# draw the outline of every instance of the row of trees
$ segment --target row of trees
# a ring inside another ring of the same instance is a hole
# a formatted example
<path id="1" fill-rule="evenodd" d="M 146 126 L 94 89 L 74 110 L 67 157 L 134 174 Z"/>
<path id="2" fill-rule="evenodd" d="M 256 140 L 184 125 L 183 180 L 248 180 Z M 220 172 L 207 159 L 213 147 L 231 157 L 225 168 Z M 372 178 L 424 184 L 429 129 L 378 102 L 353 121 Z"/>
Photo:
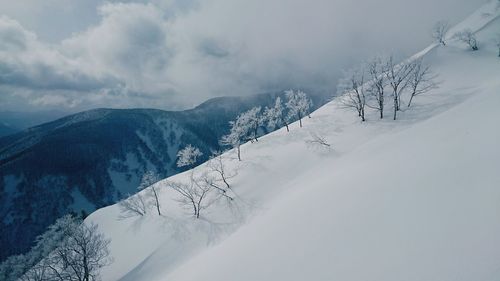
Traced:
<path id="1" fill-rule="evenodd" d="M 376 57 L 370 61 L 344 73 L 344 77 L 339 81 L 338 88 L 339 93 L 345 94 L 341 98 L 341 102 L 346 107 L 355 109 L 362 121 L 366 120 L 365 111 L 367 107 L 377 110 L 381 119 L 383 119 L 386 101 L 387 96 L 392 99 L 393 113 L 393 119 L 397 120 L 397 114 L 401 109 L 403 101 L 402 99 L 403 93 L 408 93 L 409 97 L 407 107 L 411 106 L 413 99 L 417 96 L 424 94 L 437 87 L 435 80 L 436 76 L 432 74 L 429 66 L 425 65 L 421 59 L 395 64 L 393 56 L 387 58 Z"/>
<path id="2" fill-rule="evenodd" d="M 275 103 L 273 107 L 266 107 L 263 111 L 261 107 L 255 107 L 239 115 L 235 120 L 230 122 L 230 132 L 220 140 L 220 144 L 224 146 L 229 146 L 237 150 L 238 159 L 241 161 L 241 154 L 240 145 L 248 141 L 258 142 L 258 135 L 260 127 L 266 127 L 272 130 L 285 126 L 289 133 L 289 123 L 295 120 L 299 120 L 299 126 L 302 127 L 302 120 L 305 116 L 309 116 L 312 106 L 312 102 L 305 92 L 298 90 L 289 90 L 285 92 L 286 101 L 284 105 L 280 97 L 276 98 Z"/>
<path id="3" fill-rule="evenodd" d="M 191 170 L 187 181 L 166 181 L 166 186 L 177 192 L 179 196 L 176 200 L 182 207 L 191 209 L 194 217 L 199 218 L 202 211 L 215 202 L 222 198 L 226 199 L 230 202 L 234 200 L 235 193 L 232 190 L 230 182 L 237 174 L 236 170 L 227 168 L 226 161 L 221 152 L 214 152 L 201 173 L 197 174 L 194 169 Z M 158 190 L 159 186 L 155 184 L 159 179 L 158 175 L 152 171 L 148 171 L 143 176 L 140 184 L 137 190 L 142 191 L 119 202 L 119 206 L 121 210 L 121 217 L 126 218 L 146 215 L 152 207 L 155 209 L 158 215 L 162 215 L 161 208 L 161 203 Z M 193 166 L 202 153 L 199 149 L 191 145 L 188 145 L 179 151 L 177 165 L 179 167 Z"/>
<path id="4" fill-rule="evenodd" d="M 458 40 L 462 42 L 468 46 L 472 51 L 477 51 L 479 48 L 477 39 L 473 31 L 469 29 L 464 29 L 464 30 L 457 32 L 448 38 Z M 440 45 L 446 46 L 447 42 L 447 36 L 450 27 L 447 21 L 438 21 L 434 26 L 432 32 L 432 36 Z M 498 55 L 500 58 L 500 34 L 497 34 L 495 41 L 496 46 L 498 49 Z"/>
<path id="5" fill-rule="evenodd" d="M 384 118 L 384 111 L 387 97 L 392 98 L 393 119 L 397 120 L 397 113 L 401 110 L 403 93 L 409 94 L 407 107 L 410 107 L 414 98 L 428 92 L 437 87 L 436 75 L 432 74 L 429 66 L 424 64 L 421 58 L 396 64 L 392 56 L 388 58 L 382 58 L 378 57 L 373 59 L 369 62 L 345 72 L 343 78 L 339 81 L 338 88 L 338 92 L 344 94 L 341 101 L 344 106 L 355 110 L 362 121 L 366 121 L 365 108 L 371 108 L 377 110 L 381 119 Z M 445 21 L 441 21 L 436 23 L 432 31 L 432 35 L 439 44 L 446 46 L 448 38 L 456 39 L 467 44 L 470 49 L 474 51 L 478 50 L 478 42 L 473 31 L 468 29 L 455 33 L 452 37 L 447 37 L 449 30 L 449 24 Z M 500 58 L 500 33 L 495 40 L 498 51 L 498 55 Z"/>
<path id="6" fill-rule="evenodd" d="M 220 143 L 237 149 L 239 159 L 241 162 L 241 154 L 240 147 L 242 143 L 249 141 L 258 143 L 259 130 L 264 127 L 272 130 L 285 126 L 289 132 L 289 123 L 297 119 L 302 128 L 302 118 L 309 116 L 312 105 L 311 99 L 302 91 L 289 90 L 285 92 L 286 103 L 282 102 L 281 97 L 277 97 L 272 107 L 267 107 L 263 110 L 259 107 L 255 107 L 239 115 L 235 120 L 230 122 L 230 132 L 221 139 Z M 236 169 L 229 169 L 226 164 L 226 160 L 221 152 L 214 152 L 205 166 L 200 168 L 201 172 L 196 172 L 193 168 L 185 181 L 165 181 L 166 186 L 175 191 L 179 195 L 176 201 L 183 207 L 191 210 L 194 217 L 199 219 L 201 212 L 219 200 L 224 199 L 230 204 L 236 196 L 229 182 L 237 175 Z M 138 188 L 140 192 L 119 202 L 122 218 L 146 215 L 153 207 L 160 216 L 161 214 L 161 203 L 159 199 L 158 186 L 154 184 L 160 180 L 156 173 L 149 171 L 144 174 Z M 177 167 L 193 167 L 203 154 L 198 148 L 189 144 L 177 152 Z"/>
<path id="7" fill-rule="evenodd" d="M 87 224 L 69 214 L 56 221 L 53 225 L 49 226 L 46 232 L 37 237 L 36 244 L 28 253 L 9 257 L 5 262 L 0 265 L 0 280 L 11 281 L 17 280 L 26 281 L 45 281 L 49 280 L 58 281 L 87 281 L 100 280 L 99 275 L 100 269 L 112 262 L 108 248 L 110 241 L 100 232 L 96 224 Z"/>
<path id="8" fill-rule="evenodd" d="M 183 208 L 190 210 L 195 218 L 200 218 L 201 213 L 211 205 L 224 198 L 226 203 L 231 204 L 235 197 L 231 182 L 233 178 L 237 175 L 236 169 L 231 169 L 227 167 L 226 160 L 221 152 L 214 152 L 212 156 L 202 169 L 201 173 L 196 173 L 194 168 L 189 173 L 188 179 L 184 181 L 176 181 L 168 180 L 166 183 L 167 187 L 172 189 L 177 192 L 178 196 L 176 200 Z M 194 164 L 198 156 L 200 156 L 199 150 L 196 148 L 194 149 L 184 150 L 184 156 L 187 163 Z"/>
<path id="9" fill-rule="evenodd" d="M 99 272 L 102 267 L 108 265 L 112 262 L 108 248 L 110 240 L 106 239 L 95 224 L 86 224 L 71 215 L 67 215 L 59 219 L 43 234 L 38 237 L 36 244 L 28 254 L 13 256 L 0 265 L 0 280 L 13 280 L 32 281 L 53 280 L 86 281 L 99 280 Z M 216 202 L 223 199 L 229 204 L 237 197 L 232 188 L 232 180 L 237 174 L 236 169 L 227 168 L 226 160 L 221 152 L 215 152 L 199 174 L 192 169 L 186 181 L 167 181 L 165 185 L 178 193 L 176 201 L 183 207 L 191 210 L 194 217 L 199 218 L 203 211 Z M 262 111 L 259 106 L 239 115 L 237 119 L 231 123 L 231 131 L 221 142 L 238 148 L 241 142 L 250 140 L 257 142 L 259 130 L 263 125 L 273 130 L 282 126 L 286 126 L 289 132 L 288 123 L 297 118 L 302 128 L 302 118 L 308 115 L 312 105 L 311 101 L 304 92 L 291 90 L 284 93 L 287 101 L 284 105 L 278 96 L 273 107 L 267 107 Z M 153 208 L 158 215 L 162 215 L 161 201 L 157 183 L 160 179 L 159 175 L 152 171 L 147 171 L 142 177 L 136 194 L 118 202 L 122 218 L 144 216 Z M 192 167 L 203 154 L 199 149 L 189 144 L 177 153 L 177 167 Z"/>

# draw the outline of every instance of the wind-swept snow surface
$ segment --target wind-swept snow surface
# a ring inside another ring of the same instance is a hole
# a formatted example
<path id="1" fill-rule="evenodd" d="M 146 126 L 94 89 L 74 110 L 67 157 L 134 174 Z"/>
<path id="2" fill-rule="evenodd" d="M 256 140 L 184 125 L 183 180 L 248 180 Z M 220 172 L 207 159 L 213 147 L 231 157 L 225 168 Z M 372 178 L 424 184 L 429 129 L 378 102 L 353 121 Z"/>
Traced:
<path id="1" fill-rule="evenodd" d="M 446 47 L 435 46 L 422 55 L 439 76 L 440 88 L 416 98 L 412 107 L 401 112 L 399 121 L 379 120 L 375 111 L 367 112 L 367 122 L 361 124 L 355 113 L 333 101 L 304 119 L 304 128 L 292 123 L 290 134 L 283 129 L 241 147 L 243 162 L 236 161 L 234 153 L 227 153 L 228 167 L 239 172 L 231 184 L 239 197 L 231 208 L 222 202 L 213 206 L 197 221 L 181 211 L 174 200 L 176 193 L 166 188 L 165 181 L 158 183 L 164 216 L 160 217 L 151 212 L 145 217 L 119 220 L 119 207 L 113 206 L 99 210 L 90 216 L 112 240 L 111 251 L 116 263 L 103 271 L 103 280 L 173 280 L 180 281 L 203 280 L 207 281 L 234 280 L 379 280 L 390 281 L 413 280 L 498 280 L 500 276 L 500 115 L 500 65 L 493 39 L 500 30 L 497 1 L 491 1 L 480 13 L 460 25 L 478 30 L 479 51 L 472 52 L 458 42 L 450 40 Z M 306 141 L 319 134 L 331 144 L 331 149 L 312 146 Z M 189 177 L 189 172 L 174 176 L 172 180 L 180 180 Z M 207 168 L 203 164 L 194 170 Z"/>

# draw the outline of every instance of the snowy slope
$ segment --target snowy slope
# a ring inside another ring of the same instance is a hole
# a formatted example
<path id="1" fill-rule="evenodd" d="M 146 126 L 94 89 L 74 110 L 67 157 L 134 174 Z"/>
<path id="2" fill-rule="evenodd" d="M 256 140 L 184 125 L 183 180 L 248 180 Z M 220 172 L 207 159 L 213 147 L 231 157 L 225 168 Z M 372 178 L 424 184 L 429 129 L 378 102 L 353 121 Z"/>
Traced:
<path id="1" fill-rule="evenodd" d="M 369 112 L 367 123 L 360 123 L 354 112 L 341 108 L 335 100 L 314 112 L 311 119 L 304 119 L 304 129 L 293 123 L 290 134 L 283 129 L 264 137 L 257 143 L 242 145 L 242 163 L 235 160 L 233 153 L 229 153 L 231 168 L 239 171 L 232 184 L 239 197 L 236 204 L 230 209 L 222 202 L 210 208 L 200 220 L 194 220 L 184 213 L 173 199 L 177 196 L 165 187 L 165 182 L 158 183 L 165 216 L 160 217 L 152 213 L 143 218 L 119 219 L 119 208 L 115 205 L 96 211 L 88 219 L 97 223 L 112 240 L 111 250 L 116 262 L 103 270 L 103 280 L 412 280 L 498 280 L 500 272 L 500 132 L 498 123 L 500 119 L 500 64 L 492 38 L 500 31 L 498 1 L 491 1 L 462 23 L 460 28 L 469 27 L 478 30 L 479 51 L 471 52 L 458 42 L 450 41 L 447 47 L 433 45 L 420 54 L 430 63 L 442 82 L 439 89 L 425 96 L 416 97 L 414 106 L 401 114 L 399 120 L 378 120 L 375 112 Z M 334 146 L 331 151 L 314 148 L 306 143 L 312 133 L 322 134 Z M 189 173 L 175 175 L 172 180 L 184 180 Z M 197 172 L 206 168 L 202 165 L 196 168 Z"/>

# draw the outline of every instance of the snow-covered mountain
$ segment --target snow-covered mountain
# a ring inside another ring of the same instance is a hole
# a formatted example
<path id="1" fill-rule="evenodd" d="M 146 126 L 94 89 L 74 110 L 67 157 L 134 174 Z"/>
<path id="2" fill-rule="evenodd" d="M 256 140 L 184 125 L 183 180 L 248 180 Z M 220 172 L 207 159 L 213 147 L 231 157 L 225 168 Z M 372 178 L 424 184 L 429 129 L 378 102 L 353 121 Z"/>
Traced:
<path id="1" fill-rule="evenodd" d="M 289 133 L 283 128 L 264 137 L 257 142 L 244 144 L 241 148 L 243 161 L 237 161 L 234 150 L 225 154 L 227 169 L 238 173 L 230 182 L 237 198 L 230 204 L 223 200 L 210 206 L 199 219 L 192 218 L 176 201 L 178 195 L 167 183 L 174 181 L 188 181 L 192 173 L 201 174 L 207 167 L 205 163 L 192 170 L 174 176 L 156 184 L 163 210 L 162 216 L 152 213 L 144 217 L 120 219 L 121 211 L 117 204 L 99 210 L 87 217 L 87 222 L 96 222 L 111 241 L 110 249 L 115 261 L 101 272 L 104 280 L 399 280 L 498 280 L 500 273 L 500 134 L 498 123 L 500 119 L 500 64 L 494 39 L 500 31 L 500 3 L 495 0 L 487 3 L 467 19 L 451 30 L 450 34 L 468 27 L 476 33 L 480 47 L 479 51 L 470 52 L 464 44 L 450 37 L 447 46 L 432 45 L 417 55 L 430 64 L 441 82 L 439 89 L 416 98 L 411 108 L 404 109 L 398 120 L 379 120 L 375 111 L 367 112 L 367 122 L 361 123 L 354 112 L 345 108 L 336 99 L 315 111 L 310 118 L 305 118 L 303 129 L 294 122 Z M 310 142 L 316 136 L 322 136 L 332 146 L 328 149 Z"/>
<path id="2" fill-rule="evenodd" d="M 227 133 L 230 121 L 243 111 L 253 107 L 271 105 L 276 94 L 264 94 L 245 97 L 223 97 L 210 100 L 192 109 L 183 111 L 167 111 L 148 109 L 97 109 L 74 114 L 0 139 L 0 249 L 0 261 L 12 254 L 22 253 L 29 249 L 35 237 L 62 215 L 72 212 L 78 214 L 87 213 L 116 202 L 129 193 L 134 194 L 143 173 L 148 170 L 153 170 L 163 177 L 172 175 L 186 169 L 178 169 L 175 164 L 177 151 L 189 143 L 200 148 L 204 154 L 201 160 L 207 159 L 211 150 L 220 149 L 218 141 L 222 135 Z M 315 95 L 314 99 L 317 105 L 322 104 L 321 97 Z"/>

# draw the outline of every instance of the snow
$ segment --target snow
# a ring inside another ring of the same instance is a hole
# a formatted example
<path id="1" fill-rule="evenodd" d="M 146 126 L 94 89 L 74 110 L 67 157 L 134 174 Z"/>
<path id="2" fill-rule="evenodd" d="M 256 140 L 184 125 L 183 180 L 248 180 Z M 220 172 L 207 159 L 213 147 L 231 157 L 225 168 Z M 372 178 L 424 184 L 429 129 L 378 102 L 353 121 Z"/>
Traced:
<path id="1" fill-rule="evenodd" d="M 353 110 L 344 109 L 334 100 L 303 119 L 304 128 L 299 128 L 298 122 L 291 124 L 289 134 L 284 128 L 241 147 L 242 161 L 237 161 L 234 150 L 226 154 L 228 167 L 239 172 L 231 183 L 238 197 L 235 207 L 230 208 L 222 202 L 210 207 L 197 221 L 177 205 L 175 192 L 166 188 L 166 181 L 156 183 L 165 216 L 157 216 L 153 210 L 144 217 L 121 219 L 118 206 L 114 205 L 95 211 L 87 220 L 96 222 L 112 241 L 110 246 L 115 262 L 102 270 L 103 280 L 344 280 L 497 280 L 500 272 L 500 133 L 498 129 L 500 97 L 500 70 L 496 47 L 485 46 L 500 30 L 498 1 L 490 1 L 458 26 L 478 30 L 479 51 L 471 52 L 459 42 L 450 40 L 446 47 L 434 45 L 419 53 L 439 76 L 440 88 L 415 99 L 412 107 L 399 114 L 399 120 L 378 120 L 376 111 L 367 111 L 367 122 L 361 123 Z M 306 144 L 312 133 L 326 138 L 333 147 L 330 151 L 317 151 Z M 169 180 L 185 180 L 189 175 L 190 171 L 173 176 Z M 205 170 L 205 165 L 199 165 L 194 172 Z"/>

